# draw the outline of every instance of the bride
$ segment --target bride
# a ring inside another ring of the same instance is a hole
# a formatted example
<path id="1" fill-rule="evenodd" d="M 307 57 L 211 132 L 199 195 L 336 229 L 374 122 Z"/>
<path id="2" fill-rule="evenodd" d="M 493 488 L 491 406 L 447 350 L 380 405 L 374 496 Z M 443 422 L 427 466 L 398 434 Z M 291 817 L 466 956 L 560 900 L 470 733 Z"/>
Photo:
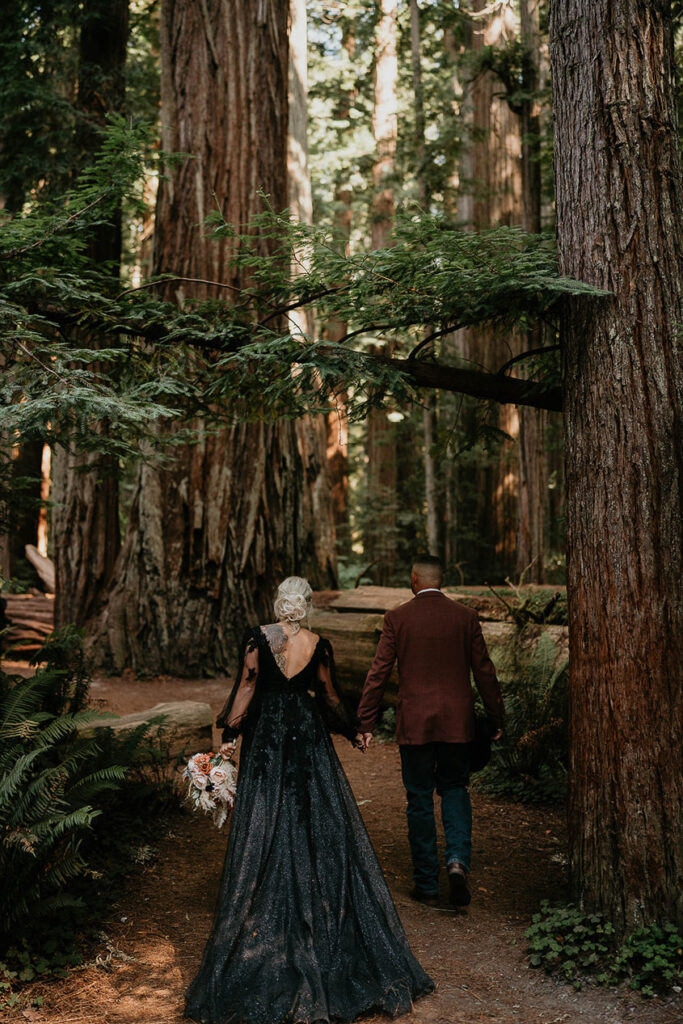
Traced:
<path id="1" fill-rule="evenodd" d="M 247 631 L 236 684 L 217 722 L 223 729 L 223 754 L 232 755 L 238 735 L 242 736 L 239 780 L 229 842 L 213 927 L 198 974 L 187 990 L 185 1015 L 203 1024 L 300 1024 L 353 1021 L 362 1014 L 380 1010 L 394 1016 L 409 1012 L 414 999 L 433 990 L 433 982 L 413 957 L 349 785 L 331 741 L 330 731 L 340 733 L 358 746 L 354 719 L 337 687 L 331 644 L 300 625 L 309 612 L 312 590 L 306 579 L 291 576 L 280 585 L 274 607 L 278 622 Z"/>

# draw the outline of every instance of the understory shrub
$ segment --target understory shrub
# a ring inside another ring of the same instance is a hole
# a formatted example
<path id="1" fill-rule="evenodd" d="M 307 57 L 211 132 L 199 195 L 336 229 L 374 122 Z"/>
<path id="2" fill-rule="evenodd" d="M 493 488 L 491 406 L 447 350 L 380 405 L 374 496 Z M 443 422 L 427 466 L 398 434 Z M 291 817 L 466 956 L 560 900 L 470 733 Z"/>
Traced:
<path id="1" fill-rule="evenodd" d="M 29 679 L 0 672 L 0 1007 L 13 1004 L 17 985 L 40 975 L 58 974 L 80 961 L 80 946 L 110 907 L 114 892 L 133 865 L 133 854 L 157 819 L 159 811 L 173 805 L 171 783 L 166 781 L 146 724 L 119 738 L 103 727 L 85 735 L 82 728 L 107 717 L 87 708 L 89 679 L 83 654 L 81 632 L 71 626 L 54 633 L 34 660 L 40 664 Z"/>
<path id="2" fill-rule="evenodd" d="M 683 938 L 674 924 L 652 925 L 638 929 L 619 944 L 612 925 L 599 914 L 585 914 L 574 905 L 553 906 L 543 900 L 540 913 L 534 915 L 532 926 L 526 931 L 530 966 L 544 968 L 546 972 L 558 974 L 579 989 L 585 980 L 592 980 L 599 984 L 617 984 L 624 981 L 633 989 L 648 997 L 667 993 L 682 980 L 683 964 Z"/>
<path id="3" fill-rule="evenodd" d="M 516 647 L 513 672 L 505 672 L 509 679 L 503 687 L 506 716 L 503 737 L 494 745 L 490 764 L 473 778 L 476 788 L 491 795 L 515 799 L 528 803 L 559 803 L 565 798 L 568 769 L 568 660 L 558 666 L 555 642 L 548 633 L 541 633 L 536 645 L 530 648 L 521 643 Z M 478 709 L 483 715 L 483 707 L 478 700 Z"/>

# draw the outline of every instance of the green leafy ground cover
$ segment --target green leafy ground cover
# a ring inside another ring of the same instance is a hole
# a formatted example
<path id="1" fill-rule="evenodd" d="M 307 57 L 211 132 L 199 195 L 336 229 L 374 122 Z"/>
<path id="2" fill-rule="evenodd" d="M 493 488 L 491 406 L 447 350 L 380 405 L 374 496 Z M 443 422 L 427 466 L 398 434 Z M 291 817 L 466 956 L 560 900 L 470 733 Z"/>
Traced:
<path id="1" fill-rule="evenodd" d="M 0 672 L 0 1008 L 21 1004 L 21 986 L 39 976 L 60 977 L 82 961 L 84 948 L 98 935 L 100 923 L 158 826 L 159 817 L 177 805 L 172 785 L 161 766 L 159 751 L 146 724 L 119 738 L 106 728 L 98 729 L 95 738 L 82 735 L 80 727 L 104 716 L 87 708 L 89 681 L 79 630 L 69 626 L 53 635 L 36 657 L 37 669 L 29 679 Z"/>

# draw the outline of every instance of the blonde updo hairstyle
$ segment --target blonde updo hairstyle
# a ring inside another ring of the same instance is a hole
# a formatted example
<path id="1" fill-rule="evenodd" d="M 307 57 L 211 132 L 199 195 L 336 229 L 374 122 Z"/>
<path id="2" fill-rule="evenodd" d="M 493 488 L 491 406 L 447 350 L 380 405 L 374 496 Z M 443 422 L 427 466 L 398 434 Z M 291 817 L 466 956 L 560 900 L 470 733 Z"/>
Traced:
<path id="1" fill-rule="evenodd" d="M 278 588 L 274 604 L 275 615 L 279 621 L 288 623 L 292 628 L 292 635 L 296 634 L 301 627 L 301 621 L 307 619 L 310 609 L 313 590 L 307 580 L 297 576 L 291 576 L 282 581 Z"/>

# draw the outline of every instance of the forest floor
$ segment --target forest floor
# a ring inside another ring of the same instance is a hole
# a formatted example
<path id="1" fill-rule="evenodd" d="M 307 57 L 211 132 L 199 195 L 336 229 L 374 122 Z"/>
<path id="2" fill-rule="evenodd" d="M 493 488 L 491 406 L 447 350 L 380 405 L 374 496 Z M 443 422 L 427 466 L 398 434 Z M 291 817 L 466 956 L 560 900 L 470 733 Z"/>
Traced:
<path id="1" fill-rule="evenodd" d="M 565 833 L 561 814 L 490 799 L 474 792 L 474 862 L 471 876 L 472 904 L 464 913 L 449 910 L 444 879 L 439 909 L 427 908 L 410 900 L 411 869 L 398 750 L 394 743 L 374 744 L 365 757 L 338 739 L 337 750 L 352 785 L 414 953 L 436 982 L 437 992 L 419 1001 L 407 1021 L 417 1024 L 579 1024 L 672 1024 L 683 1019 L 680 1001 L 649 1002 L 623 988 L 615 990 L 586 986 L 579 991 L 526 967 L 524 933 L 542 898 L 559 899 L 565 895 Z M 162 826 L 150 860 L 137 870 L 102 925 L 102 946 L 92 951 L 91 960 L 64 980 L 38 984 L 23 994 L 43 996 L 44 1006 L 16 1011 L 11 1018 L 45 1024 L 182 1024 L 183 992 L 197 968 L 209 932 L 228 835 L 217 831 L 208 818 L 185 811 Z M 204 681 L 111 679 L 95 678 L 91 693 L 95 705 L 121 713 L 141 710 L 164 700 L 188 698 L 207 700 L 216 708 L 222 706 L 227 684 L 225 680 Z M 371 1017 L 364 1024 L 380 1024 L 389 1018 Z"/>

